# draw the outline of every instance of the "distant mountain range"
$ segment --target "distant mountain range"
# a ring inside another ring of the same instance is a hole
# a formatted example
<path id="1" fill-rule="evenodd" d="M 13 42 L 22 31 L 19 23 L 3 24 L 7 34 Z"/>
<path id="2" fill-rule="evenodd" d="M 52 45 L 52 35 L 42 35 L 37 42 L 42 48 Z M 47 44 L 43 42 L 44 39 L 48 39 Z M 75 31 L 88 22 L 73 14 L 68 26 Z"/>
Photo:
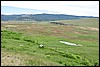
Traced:
<path id="1" fill-rule="evenodd" d="M 7 6 L 1 6 L 1 12 L 2 16 L 1 14 L 1 20 L 4 21 L 10 21 L 8 20 L 13 21 L 11 20 L 20 21 L 49 21 L 62 20 L 78 19 L 83 18 L 97 18 L 99 17 L 87 16 L 78 16 L 72 15 L 58 14 L 46 14 L 49 12 L 53 12 L 51 11 L 44 10 L 32 9 L 22 8 Z M 7 13 L 10 14 L 14 14 L 12 15 L 3 15 Z M 27 14 L 30 13 L 32 14 Z M 23 13 L 25 14 L 22 14 Z"/>
<path id="2" fill-rule="evenodd" d="M 1 15 L 1 20 L 4 21 L 13 21 L 11 20 L 20 21 L 49 21 L 62 20 L 69 20 L 74 19 L 87 18 L 97 18 L 99 17 L 87 16 L 79 16 L 71 15 L 57 14 L 48 14 L 44 13 L 42 14 L 27 14 L 13 15 Z"/>

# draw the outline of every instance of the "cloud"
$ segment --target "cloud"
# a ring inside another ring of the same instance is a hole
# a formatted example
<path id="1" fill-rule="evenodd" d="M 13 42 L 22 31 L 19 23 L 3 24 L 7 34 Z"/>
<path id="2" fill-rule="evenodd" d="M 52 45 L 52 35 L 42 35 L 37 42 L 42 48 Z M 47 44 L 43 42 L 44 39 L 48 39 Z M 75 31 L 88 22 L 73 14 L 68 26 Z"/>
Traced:
<path id="1" fill-rule="evenodd" d="M 92 16 L 99 16 L 99 1 L 1 1 L 1 6 L 11 6 L 25 8 L 29 8 L 34 9 L 45 10 L 52 11 L 54 12 L 48 12 L 51 13 L 60 13 L 65 14 L 78 15 L 89 16 L 87 15 Z"/>

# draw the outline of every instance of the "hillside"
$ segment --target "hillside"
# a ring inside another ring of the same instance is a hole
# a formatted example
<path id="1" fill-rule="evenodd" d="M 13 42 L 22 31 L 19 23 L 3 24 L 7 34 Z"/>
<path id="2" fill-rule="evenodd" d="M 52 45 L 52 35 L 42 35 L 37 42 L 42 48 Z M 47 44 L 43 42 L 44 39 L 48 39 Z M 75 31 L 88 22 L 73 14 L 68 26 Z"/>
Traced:
<path id="1" fill-rule="evenodd" d="M 57 14 L 48 14 L 42 13 L 44 14 L 27 14 L 13 15 L 1 15 L 1 20 L 4 21 L 9 21 L 13 20 L 18 21 L 49 21 L 62 20 L 69 20 L 74 19 L 87 18 L 96 18 L 98 17 L 88 16 L 79 16 L 71 15 Z"/>
<path id="2" fill-rule="evenodd" d="M 49 21 L 47 24 L 47 21 L 43 23 L 34 23 L 34 20 L 32 24 L 28 21 L 26 22 L 22 21 L 23 23 L 16 23 L 16 21 L 5 21 L 9 23 L 1 23 L 1 66 L 99 66 L 99 30 L 98 26 L 99 28 L 98 22 L 99 24 L 99 19 L 95 18 L 85 18 L 85 19 L 67 20 L 58 20 L 58 22 L 62 22 L 68 24 L 75 24 L 73 25 L 58 25 L 49 23 Z M 83 45 L 81 46 L 75 46 L 62 43 L 59 43 L 62 41 L 68 42 L 72 43 L 77 44 Z M 40 44 L 44 45 L 44 48 L 40 48 L 39 46 Z M 4 20 L 3 22 L 5 22 Z M 19 22 L 18 20 L 17 22 Z"/>

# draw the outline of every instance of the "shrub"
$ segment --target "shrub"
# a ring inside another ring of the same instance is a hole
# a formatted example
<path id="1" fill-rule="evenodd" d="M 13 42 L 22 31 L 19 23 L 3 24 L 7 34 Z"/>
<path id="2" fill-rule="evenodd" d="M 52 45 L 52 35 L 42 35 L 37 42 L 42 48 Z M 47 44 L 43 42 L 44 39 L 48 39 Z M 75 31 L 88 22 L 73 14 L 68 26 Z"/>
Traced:
<path id="1" fill-rule="evenodd" d="M 12 50 L 13 50 L 13 48 L 9 48 Z"/>
<path id="2" fill-rule="evenodd" d="M 95 66 L 99 66 L 99 63 L 95 62 L 94 65 Z"/>
<path id="3" fill-rule="evenodd" d="M 1 48 L 5 48 L 5 45 L 1 45 Z"/>
<path id="4" fill-rule="evenodd" d="M 59 63 L 62 64 L 64 63 L 60 60 Z"/>
<path id="5" fill-rule="evenodd" d="M 68 53 L 67 55 L 66 53 L 66 57 L 74 59 L 76 59 L 76 56 L 72 54 Z"/>
<path id="6" fill-rule="evenodd" d="M 47 58 L 50 58 L 50 55 L 46 55 Z"/>
<path id="7" fill-rule="evenodd" d="M 83 64 L 89 66 L 89 63 L 86 61 L 82 61 L 84 62 L 80 62 Z"/>
<path id="8" fill-rule="evenodd" d="M 64 63 L 65 66 L 68 66 L 66 65 L 68 64 Z"/>
<path id="9" fill-rule="evenodd" d="M 20 38 L 19 38 L 15 38 L 13 39 L 20 40 Z"/>
<path id="10" fill-rule="evenodd" d="M 79 59 L 82 58 L 78 55 L 76 55 L 69 53 L 62 53 L 62 56 L 65 57 L 71 58 L 74 59 Z"/>
<path id="11" fill-rule="evenodd" d="M 87 66 L 91 66 L 92 64 L 88 61 L 90 60 L 87 60 L 86 58 L 82 60 L 81 64 L 83 64 Z"/>
<path id="12" fill-rule="evenodd" d="M 82 58 L 78 55 L 76 55 L 77 59 L 78 59 Z"/>
<path id="13" fill-rule="evenodd" d="M 23 40 L 29 42 L 34 43 L 36 42 L 28 39 L 23 39 Z"/>
<path id="14" fill-rule="evenodd" d="M 61 54 L 65 54 L 65 52 L 61 51 L 57 51 Z"/>

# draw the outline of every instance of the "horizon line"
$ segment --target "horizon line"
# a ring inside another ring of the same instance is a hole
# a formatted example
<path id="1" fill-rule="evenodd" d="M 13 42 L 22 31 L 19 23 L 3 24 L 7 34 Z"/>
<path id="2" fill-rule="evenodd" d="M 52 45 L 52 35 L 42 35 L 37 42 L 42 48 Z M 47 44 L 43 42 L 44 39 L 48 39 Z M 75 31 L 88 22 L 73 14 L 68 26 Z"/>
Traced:
<path id="1" fill-rule="evenodd" d="M 31 15 L 42 14 L 52 14 L 54 13 L 36 13 L 32 14 L 31 12 L 31 14 L 27 14 L 23 13 L 24 14 L 0 14 L 3 15 Z M 70 15 L 68 14 L 54 14 L 56 15 Z M 100 17 L 98 16 L 88 16 L 91 17 Z M 72 15 L 75 16 L 80 16 L 78 15 Z M 82 16 L 82 15 L 81 14 L 81 16 Z"/>

